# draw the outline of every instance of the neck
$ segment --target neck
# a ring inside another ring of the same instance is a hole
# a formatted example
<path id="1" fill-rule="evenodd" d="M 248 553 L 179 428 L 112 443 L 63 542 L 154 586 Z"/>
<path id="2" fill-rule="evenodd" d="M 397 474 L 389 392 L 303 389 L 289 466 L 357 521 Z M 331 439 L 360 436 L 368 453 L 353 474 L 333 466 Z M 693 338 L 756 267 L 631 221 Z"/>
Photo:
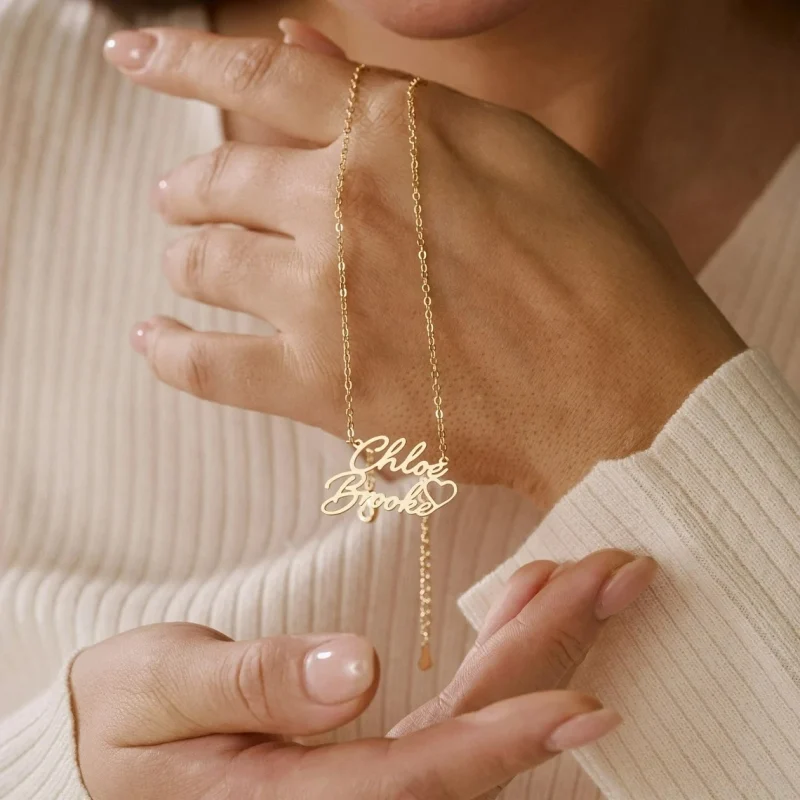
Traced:
<path id="1" fill-rule="evenodd" d="M 798 30 L 796 13 L 780 10 L 781 0 L 758 2 L 757 19 L 748 8 L 750 0 L 568 0 L 532 3 L 530 10 L 500 28 L 463 39 L 436 41 L 406 39 L 318 0 L 293 0 L 263 5 L 247 0 L 233 0 L 219 12 L 222 32 L 274 35 L 280 16 L 295 16 L 319 28 L 343 47 L 351 59 L 418 74 L 482 99 L 514 108 L 533 116 L 589 158 L 660 217 L 670 231 L 691 267 L 699 268 L 744 213 L 800 137 L 800 111 L 792 99 L 800 95 L 800 56 L 789 32 Z M 774 7 L 774 21 L 764 12 Z"/>

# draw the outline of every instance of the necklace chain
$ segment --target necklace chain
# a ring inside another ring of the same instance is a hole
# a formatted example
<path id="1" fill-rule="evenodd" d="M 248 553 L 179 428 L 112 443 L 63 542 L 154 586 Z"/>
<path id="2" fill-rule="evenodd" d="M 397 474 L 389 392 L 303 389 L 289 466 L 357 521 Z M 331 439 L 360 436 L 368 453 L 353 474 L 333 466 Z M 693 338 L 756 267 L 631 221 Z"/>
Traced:
<path id="1" fill-rule="evenodd" d="M 420 186 L 415 94 L 421 78 L 412 78 L 407 89 L 408 137 L 411 170 L 413 207 L 424 310 L 435 418 L 441 460 L 447 464 L 448 457 L 441 384 L 438 363 L 425 239 Z M 337 262 L 339 282 L 347 438 L 348 443 L 354 447 L 360 444 L 355 434 L 352 371 L 351 344 L 348 316 L 348 300 L 344 240 L 343 203 L 344 183 L 355 111 L 361 78 L 366 66 L 362 64 L 357 66 L 350 80 L 348 100 L 343 130 L 341 152 L 336 184 L 334 216 L 336 221 Z M 419 662 L 420 669 L 428 669 L 432 664 L 430 649 L 430 635 L 432 620 L 431 555 L 429 516 L 421 518 L 419 564 L 419 621 L 421 654 Z M 374 473 L 369 473 L 368 491 L 374 489 Z M 367 465 L 372 463 L 373 454 L 366 450 Z M 372 521 L 374 513 L 368 517 L 361 517 L 365 521 Z"/>
<path id="2" fill-rule="evenodd" d="M 415 94 L 421 79 L 417 76 L 410 81 L 407 91 L 407 100 L 409 147 L 412 182 L 412 195 L 423 298 L 436 425 L 441 459 L 446 462 L 448 458 L 444 416 L 433 319 L 431 294 L 429 282 L 420 186 Z M 432 617 L 431 553 L 429 517 L 421 519 L 419 563 L 419 623 L 421 652 L 419 665 L 421 669 L 428 669 L 432 663 L 430 652 L 430 636 Z"/>
<path id="3" fill-rule="evenodd" d="M 336 221 L 337 252 L 343 357 L 345 398 L 347 429 L 347 441 L 352 447 L 356 445 L 353 404 L 351 358 L 346 278 L 346 264 L 344 254 L 344 230 L 342 204 L 345 176 L 354 114 L 358 93 L 360 78 L 365 66 L 361 64 L 356 67 L 351 79 L 343 132 L 340 160 L 337 177 L 334 214 Z"/>
<path id="4" fill-rule="evenodd" d="M 416 88 L 421 82 L 420 77 L 414 77 L 409 84 L 407 94 L 408 128 L 415 224 L 423 297 L 434 405 L 440 454 L 442 460 L 447 461 L 447 447 L 444 416 L 433 319 L 431 294 L 428 276 L 427 256 L 424 232 L 420 187 L 415 97 Z"/>

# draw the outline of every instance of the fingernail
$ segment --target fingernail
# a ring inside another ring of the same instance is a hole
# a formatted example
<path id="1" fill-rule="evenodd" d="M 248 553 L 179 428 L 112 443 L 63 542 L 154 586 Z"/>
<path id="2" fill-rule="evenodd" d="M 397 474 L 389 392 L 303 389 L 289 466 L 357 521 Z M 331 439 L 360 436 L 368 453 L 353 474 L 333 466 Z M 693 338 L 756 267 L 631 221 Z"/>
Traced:
<path id="1" fill-rule="evenodd" d="M 600 709 L 595 711 L 578 715 L 563 723 L 552 732 L 544 745 L 545 749 L 551 752 L 560 752 L 582 747 L 596 741 L 606 735 L 619 726 L 623 719 L 616 711 L 609 709 Z"/>
<path id="2" fill-rule="evenodd" d="M 298 23 L 291 19 L 283 18 L 278 21 L 277 26 L 283 35 L 283 43 L 289 45 L 297 45 L 298 43 L 296 35 Z"/>
<path id="3" fill-rule="evenodd" d="M 345 56 L 341 48 L 312 26 L 292 18 L 282 18 L 278 23 L 278 27 L 283 34 L 283 43 L 290 45 L 295 45 L 311 52 L 341 58 Z"/>
<path id="4" fill-rule="evenodd" d="M 157 211 L 162 212 L 165 206 L 165 196 L 169 187 L 168 182 L 166 178 L 161 178 L 157 183 L 151 192 L 150 201 L 153 208 Z"/>
<path id="5" fill-rule="evenodd" d="M 306 689 L 310 697 L 318 702 L 328 705 L 344 703 L 362 695 L 371 687 L 374 680 L 374 648 L 364 639 L 357 636 L 346 635 L 331 639 L 307 654 L 304 665 Z"/>
<path id="6" fill-rule="evenodd" d="M 127 71 L 139 71 L 145 68 L 156 48 L 157 38 L 151 34 L 138 31 L 123 31 L 115 34 L 104 43 L 104 54 L 108 61 L 115 66 Z"/>
<path id="7" fill-rule="evenodd" d="M 657 564 L 651 557 L 640 557 L 623 566 L 614 573 L 600 590 L 597 600 L 595 610 L 596 617 L 600 620 L 604 620 L 628 607 L 651 583 L 657 570 Z"/>
<path id="8" fill-rule="evenodd" d="M 138 354 L 143 355 L 147 354 L 148 342 L 148 336 L 152 328 L 152 323 L 148 322 L 141 322 L 134 326 L 130 334 L 130 342 L 132 347 Z"/>

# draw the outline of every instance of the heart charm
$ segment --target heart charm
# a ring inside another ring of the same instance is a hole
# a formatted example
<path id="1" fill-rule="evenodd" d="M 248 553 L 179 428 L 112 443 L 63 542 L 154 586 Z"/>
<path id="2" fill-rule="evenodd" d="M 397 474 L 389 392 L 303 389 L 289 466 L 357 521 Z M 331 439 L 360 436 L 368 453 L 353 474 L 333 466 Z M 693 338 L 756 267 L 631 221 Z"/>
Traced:
<path id="1" fill-rule="evenodd" d="M 434 477 L 426 480 L 424 490 L 424 498 L 428 501 L 433 504 L 435 510 L 442 508 L 450 502 L 456 497 L 458 490 L 457 484 L 450 480 L 441 480 L 438 478 Z M 433 493 L 430 492 L 433 486 Z"/>

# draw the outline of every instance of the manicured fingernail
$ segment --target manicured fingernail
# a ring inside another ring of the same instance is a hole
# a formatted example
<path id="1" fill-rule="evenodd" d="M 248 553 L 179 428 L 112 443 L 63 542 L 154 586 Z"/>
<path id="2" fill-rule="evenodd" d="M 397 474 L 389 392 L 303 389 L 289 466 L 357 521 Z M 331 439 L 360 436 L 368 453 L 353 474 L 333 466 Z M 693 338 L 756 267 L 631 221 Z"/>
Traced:
<path id="1" fill-rule="evenodd" d="M 345 635 L 331 639 L 307 654 L 304 665 L 306 690 L 311 698 L 326 705 L 339 704 L 355 699 L 365 693 L 371 686 L 374 680 L 375 653 L 372 646 L 363 638 L 351 635 Z"/>
<path id="2" fill-rule="evenodd" d="M 551 752 L 560 752 L 582 747 L 596 741 L 606 735 L 620 725 L 622 719 L 618 713 L 610 709 L 600 709 L 595 711 L 578 715 L 565 722 L 555 729 L 545 743 L 544 748 Z"/>
<path id="3" fill-rule="evenodd" d="M 133 349 L 141 355 L 147 354 L 148 340 L 148 336 L 152 328 L 152 322 L 141 322 L 134 326 L 130 334 L 130 342 Z"/>
<path id="4" fill-rule="evenodd" d="M 283 18 L 278 23 L 278 27 L 283 34 L 283 43 L 290 45 L 295 45 L 314 53 L 336 57 L 343 58 L 344 54 L 341 48 L 313 27 L 307 24 L 291 18 Z"/>
<path id="5" fill-rule="evenodd" d="M 298 43 L 296 35 L 298 27 L 298 23 L 291 19 L 283 18 L 278 21 L 277 26 L 283 35 L 283 43 L 289 45 L 297 45 Z"/>
<path id="6" fill-rule="evenodd" d="M 604 620 L 628 607 L 651 583 L 657 571 L 657 564 L 651 557 L 639 557 L 623 566 L 614 573 L 600 590 L 597 600 L 595 610 L 596 617 L 600 620 Z"/>
<path id="7" fill-rule="evenodd" d="M 165 197 L 169 187 L 167 178 L 161 178 L 153 188 L 151 192 L 150 199 L 151 204 L 154 209 L 159 212 L 162 212 L 165 207 Z"/>
<path id="8" fill-rule="evenodd" d="M 111 64 L 124 70 L 134 72 L 145 68 L 157 46 L 157 38 L 151 34 L 138 31 L 123 31 L 115 34 L 104 43 L 104 55 Z"/>

